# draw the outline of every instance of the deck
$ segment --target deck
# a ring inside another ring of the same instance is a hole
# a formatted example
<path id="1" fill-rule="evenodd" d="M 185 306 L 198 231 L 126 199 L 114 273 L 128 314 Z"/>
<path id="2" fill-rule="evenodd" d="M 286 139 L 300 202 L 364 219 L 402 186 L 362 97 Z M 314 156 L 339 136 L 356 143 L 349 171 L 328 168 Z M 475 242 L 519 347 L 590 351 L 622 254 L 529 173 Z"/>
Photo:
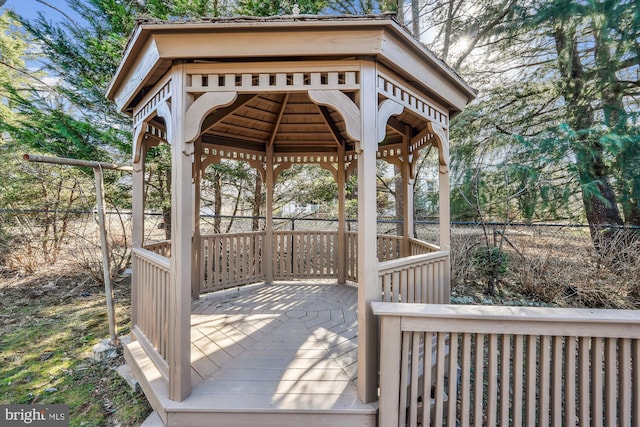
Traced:
<path id="1" fill-rule="evenodd" d="M 182 402 L 169 401 L 166 383 L 157 369 L 137 342 L 128 345 L 125 353 L 154 409 L 166 425 L 277 426 L 304 424 L 308 426 L 373 426 L 376 422 L 376 407 L 360 402 L 357 396 L 357 288 L 350 286 L 317 282 L 307 283 L 282 282 L 274 285 L 261 285 L 209 294 L 193 304 L 191 319 L 191 374 L 193 390 L 190 396 Z"/>

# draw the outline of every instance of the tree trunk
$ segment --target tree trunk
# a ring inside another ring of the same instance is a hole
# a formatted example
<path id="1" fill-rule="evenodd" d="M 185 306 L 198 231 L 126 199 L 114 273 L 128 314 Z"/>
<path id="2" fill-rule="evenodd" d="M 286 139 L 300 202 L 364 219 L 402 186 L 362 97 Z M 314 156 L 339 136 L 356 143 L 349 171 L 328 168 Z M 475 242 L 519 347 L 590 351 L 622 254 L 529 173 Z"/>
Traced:
<path id="1" fill-rule="evenodd" d="M 615 234 L 605 228 L 611 225 L 618 226 L 624 225 L 617 204 L 615 192 L 609 180 L 604 159 L 603 147 L 597 137 L 591 137 L 587 131 L 594 126 L 594 112 L 584 92 L 584 74 L 579 54 L 577 37 L 573 29 L 565 30 L 560 22 L 555 29 L 555 39 L 558 58 L 558 67 L 561 77 L 561 85 L 560 89 L 566 103 L 565 107 L 569 126 L 576 135 L 573 142 L 573 150 L 576 154 L 576 163 L 579 173 L 579 178 L 583 196 L 583 204 L 587 220 L 590 226 L 591 235 L 594 246 L 601 256 L 606 247 L 610 247 Z"/>
<path id="2" fill-rule="evenodd" d="M 411 0 L 412 23 L 412 31 L 414 36 L 418 38 L 420 37 L 421 28 L 420 23 L 420 9 L 419 0 Z"/>

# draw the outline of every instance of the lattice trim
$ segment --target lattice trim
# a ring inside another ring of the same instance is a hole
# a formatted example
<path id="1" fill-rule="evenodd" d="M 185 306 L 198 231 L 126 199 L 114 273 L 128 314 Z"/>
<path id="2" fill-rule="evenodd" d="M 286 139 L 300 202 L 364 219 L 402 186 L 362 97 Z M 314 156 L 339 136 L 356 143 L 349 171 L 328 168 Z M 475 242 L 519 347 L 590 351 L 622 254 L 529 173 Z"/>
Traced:
<path id="1" fill-rule="evenodd" d="M 266 162 L 266 155 L 259 153 L 246 151 L 232 150 L 225 149 L 214 147 L 209 147 L 203 146 L 202 151 L 202 155 L 206 157 L 219 157 L 225 159 L 234 160 L 255 162 L 259 162 L 263 163 Z"/>
<path id="2" fill-rule="evenodd" d="M 150 99 L 135 112 L 134 117 L 134 124 L 140 123 L 148 118 L 156 109 L 158 105 L 171 97 L 170 82 L 171 81 L 167 81 Z"/>
<path id="3" fill-rule="evenodd" d="M 263 92 L 268 91 L 280 91 L 322 89 L 359 90 L 358 71 L 335 71 L 333 72 L 323 72 L 249 73 L 205 74 L 191 73 L 187 75 L 187 92 L 228 91 Z"/>
<path id="4" fill-rule="evenodd" d="M 380 73 L 378 76 L 378 90 L 380 94 L 386 97 L 397 101 L 410 110 L 431 121 L 441 124 L 444 128 L 448 128 L 448 123 L 449 119 L 447 114 L 424 98 L 407 88 L 395 82 L 392 78 Z"/>

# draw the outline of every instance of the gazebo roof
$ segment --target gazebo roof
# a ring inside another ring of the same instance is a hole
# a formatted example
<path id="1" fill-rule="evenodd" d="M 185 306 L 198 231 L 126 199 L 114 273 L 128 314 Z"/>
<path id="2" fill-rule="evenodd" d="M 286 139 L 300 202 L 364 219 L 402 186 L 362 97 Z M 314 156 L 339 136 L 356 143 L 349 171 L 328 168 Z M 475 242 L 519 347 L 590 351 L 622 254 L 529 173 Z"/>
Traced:
<path id="1" fill-rule="evenodd" d="M 253 70 L 271 69 L 275 73 L 282 72 L 279 67 L 304 73 L 306 64 L 314 63 L 314 72 L 325 62 L 328 73 L 336 63 L 343 70 L 359 70 L 358 61 L 369 57 L 400 81 L 405 82 L 449 118 L 464 108 L 475 96 L 474 90 L 389 15 L 361 16 L 301 16 L 212 18 L 193 21 L 140 21 L 128 43 L 123 59 L 107 91 L 107 96 L 115 101 L 122 111 L 132 115 L 136 106 L 154 87 L 176 61 L 205 69 L 215 66 L 221 70 L 220 74 L 204 76 L 201 85 L 225 85 L 223 73 L 249 73 Z M 283 155 L 290 153 L 335 153 L 338 143 L 350 151 L 355 147 L 342 115 L 313 101 L 306 91 L 274 91 L 254 93 L 238 91 L 238 98 L 230 105 L 215 111 L 202 126 L 201 140 L 205 145 L 209 142 L 243 151 L 264 153 L 266 144 L 273 143 L 275 153 Z M 417 135 L 425 130 L 426 122 L 410 110 L 389 119 L 384 145 L 400 142 L 408 127 Z M 359 81 L 354 81 L 350 93 L 347 72 L 339 76 L 342 91 L 355 99 Z"/>

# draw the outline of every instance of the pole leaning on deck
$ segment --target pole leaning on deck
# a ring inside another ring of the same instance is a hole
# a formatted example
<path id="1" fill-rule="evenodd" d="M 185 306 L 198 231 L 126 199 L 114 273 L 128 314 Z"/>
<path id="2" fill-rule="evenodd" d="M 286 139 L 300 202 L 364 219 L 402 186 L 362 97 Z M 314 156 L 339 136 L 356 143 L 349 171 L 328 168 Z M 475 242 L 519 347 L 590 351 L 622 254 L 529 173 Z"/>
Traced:
<path id="1" fill-rule="evenodd" d="M 169 399 L 176 401 L 183 401 L 191 393 L 190 368 L 190 324 L 192 269 L 192 235 L 194 220 L 194 207 L 192 183 L 193 145 L 185 140 L 185 128 L 186 102 L 184 64 L 178 64 L 172 69 L 171 108 L 169 122 L 169 141 L 171 145 L 172 171 L 172 209 L 171 222 L 172 232 L 171 251 L 168 329 Z"/>
<path id="2" fill-rule="evenodd" d="M 103 279 L 105 288 L 106 302 L 111 344 L 117 347 L 120 343 L 117 334 L 117 329 L 115 311 L 113 300 L 113 291 L 111 281 L 111 275 L 110 258 L 108 244 L 108 234 L 106 224 L 106 220 L 103 177 L 103 169 L 127 171 L 133 170 L 130 166 L 121 166 L 109 163 L 76 159 L 44 156 L 28 154 L 24 154 L 23 157 L 25 161 L 83 167 L 91 167 L 94 171 L 94 176 L 96 192 L 97 212 L 101 242 L 101 246 L 103 270 Z"/>

